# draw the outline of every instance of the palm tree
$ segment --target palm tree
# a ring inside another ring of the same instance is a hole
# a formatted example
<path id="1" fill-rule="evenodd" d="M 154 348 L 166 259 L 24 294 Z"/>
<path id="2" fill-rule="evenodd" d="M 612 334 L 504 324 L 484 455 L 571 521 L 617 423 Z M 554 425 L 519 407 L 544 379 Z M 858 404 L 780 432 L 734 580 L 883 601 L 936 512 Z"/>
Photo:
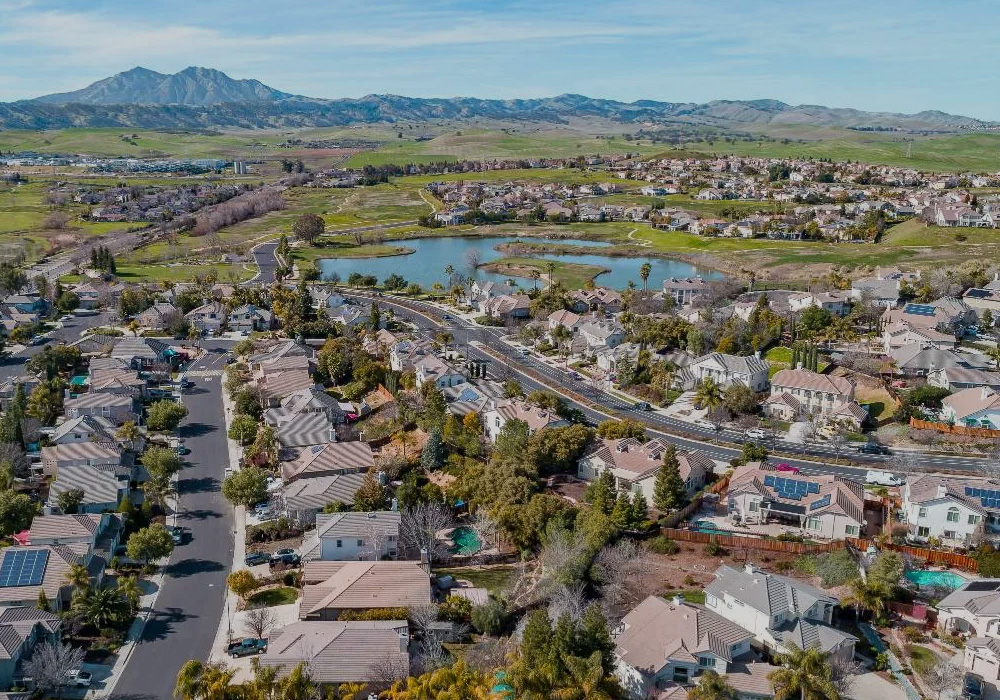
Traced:
<path id="1" fill-rule="evenodd" d="M 1000 345 L 995 346 L 991 346 L 986 349 L 986 353 L 989 358 L 994 361 L 997 369 L 1000 369 Z"/>
<path id="2" fill-rule="evenodd" d="M 261 666 L 259 658 L 251 658 L 251 665 L 253 679 L 243 685 L 243 692 L 244 700 L 270 700 L 274 692 L 278 671 L 278 666 Z"/>
<path id="3" fill-rule="evenodd" d="M 132 614 L 136 613 L 142 594 L 142 589 L 135 576 L 120 576 L 117 581 L 116 586 L 116 591 L 128 604 Z"/>
<path id="4" fill-rule="evenodd" d="M 552 691 L 551 697 L 557 700 L 611 700 L 612 696 L 608 689 L 609 683 L 604 674 L 601 651 L 595 651 L 590 657 L 584 658 L 567 655 L 563 660 L 569 675 L 568 681 L 570 685 Z"/>
<path id="5" fill-rule="evenodd" d="M 687 700 L 737 700 L 738 694 L 718 673 L 712 670 L 706 670 L 700 677 L 699 683 L 688 691 Z"/>
<path id="6" fill-rule="evenodd" d="M 648 287 L 648 279 L 651 273 L 652 269 L 651 264 L 647 262 L 640 267 L 639 274 L 643 284 L 643 289 L 644 295 L 647 291 Z"/>
<path id="7" fill-rule="evenodd" d="M 786 653 L 777 657 L 783 667 L 769 673 L 768 678 L 774 686 L 776 700 L 789 700 L 797 696 L 802 700 L 840 700 L 840 694 L 833 680 L 833 671 L 829 661 L 829 654 L 822 652 L 819 647 L 814 646 L 804 650 L 789 646 Z"/>
<path id="8" fill-rule="evenodd" d="M 217 664 L 192 660 L 185 663 L 178 674 L 173 696 L 179 700 L 226 700 L 227 695 L 231 694 L 230 684 L 235 674 L 235 670 L 226 669 Z"/>
<path id="9" fill-rule="evenodd" d="M 554 270 L 556 266 L 553 261 L 548 261 L 546 264 L 546 268 L 548 273 L 549 283 L 550 287 L 553 283 L 553 276 Z"/>
<path id="10" fill-rule="evenodd" d="M 446 276 L 446 284 L 450 284 L 451 278 L 455 271 L 453 266 L 450 264 L 444 268 L 444 272 Z"/>
<path id="11" fill-rule="evenodd" d="M 130 332 L 133 332 L 135 338 L 138 336 L 138 331 L 141 325 L 134 319 L 129 322 L 127 327 Z"/>
<path id="12" fill-rule="evenodd" d="M 173 693 L 173 697 L 179 700 L 195 700 L 200 697 L 200 680 L 205 667 L 203 662 L 196 660 L 189 660 L 182 667 L 178 673 Z"/>
<path id="13" fill-rule="evenodd" d="M 571 331 L 561 324 L 558 324 L 550 333 L 558 348 L 562 347 L 564 341 L 569 339 L 572 335 Z"/>
<path id="14" fill-rule="evenodd" d="M 304 663 L 300 663 L 286 676 L 278 681 L 277 696 L 278 700 L 310 700 L 315 696 L 316 687 L 305 668 Z"/>
<path id="15" fill-rule="evenodd" d="M 722 404 L 723 398 L 721 389 L 712 377 L 706 377 L 696 386 L 695 400 L 697 404 L 703 408 L 707 408 L 709 413 Z"/>
<path id="16" fill-rule="evenodd" d="M 532 268 L 530 275 L 534 285 L 534 289 L 537 290 L 538 282 L 541 276 L 540 271 L 536 268 Z"/>
<path id="17" fill-rule="evenodd" d="M 115 435 L 118 440 L 129 444 L 129 449 L 134 451 L 136 448 L 136 442 L 141 438 L 141 433 L 136 425 L 134 421 L 125 421 L 118 430 Z"/>
<path id="18" fill-rule="evenodd" d="M 142 491 L 151 503 L 159 507 L 161 511 L 166 512 L 168 500 L 177 493 L 168 476 L 164 475 L 150 475 L 150 478 L 142 484 Z"/>
<path id="19" fill-rule="evenodd" d="M 90 588 L 91 583 L 89 573 L 87 567 L 81 564 L 72 564 L 64 576 L 66 582 L 71 585 L 76 589 L 82 591 Z"/>
<path id="20" fill-rule="evenodd" d="M 878 618 L 885 612 L 888 598 L 890 594 L 886 587 L 878 583 L 866 582 L 858 578 L 851 582 L 852 591 L 844 600 L 845 604 L 854 605 L 859 619 L 862 611 L 870 613 L 873 617 Z"/>
<path id="21" fill-rule="evenodd" d="M 399 445 L 402 450 L 404 461 L 407 457 L 407 447 L 414 445 L 416 438 L 409 432 L 405 430 L 401 430 L 393 436 L 392 441 Z"/>
<path id="22" fill-rule="evenodd" d="M 123 605 L 123 600 L 115 588 L 88 588 L 81 590 L 79 594 L 75 596 L 72 605 L 73 609 L 83 620 L 99 629 L 108 627 L 120 619 Z"/>

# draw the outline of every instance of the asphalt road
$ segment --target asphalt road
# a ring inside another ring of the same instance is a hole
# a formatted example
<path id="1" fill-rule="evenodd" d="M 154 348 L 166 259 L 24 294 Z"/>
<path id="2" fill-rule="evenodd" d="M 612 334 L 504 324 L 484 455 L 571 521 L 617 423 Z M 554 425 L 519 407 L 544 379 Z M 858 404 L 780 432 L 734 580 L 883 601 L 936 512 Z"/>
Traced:
<path id="1" fill-rule="evenodd" d="M 175 548 L 152 613 L 113 693 L 115 698 L 170 699 L 180 667 L 190 659 L 207 659 L 223 614 L 226 580 L 233 557 L 232 508 L 225 500 L 220 490 L 228 455 L 222 399 L 222 376 L 205 377 L 193 376 L 195 387 L 185 392 L 183 401 L 190 413 L 180 426 L 180 435 L 191 452 L 186 458 L 187 463 L 178 480 L 179 501 L 177 524 L 186 529 L 184 542 Z M 224 369 L 226 351 L 233 343 L 211 339 L 202 344 L 210 350 L 190 367 L 188 371 Z"/>
<path id="2" fill-rule="evenodd" d="M 62 327 L 47 334 L 52 340 L 45 345 L 33 346 L 29 345 L 19 352 L 5 357 L 0 362 L 0 381 L 15 377 L 25 373 L 24 364 L 33 356 L 42 352 L 47 345 L 51 346 L 73 342 L 80 339 L 82 332 L 86 329 L 106 325 L 109 321 L 109 315 L 106 311 L 97 315 L 75 317 L 64 322 Z"/>
<path id="3" fill-rule="evenodd" d="M 634 405 L 587 382 L 573 380 L 566 371 L 547 364 L 532 356 L 521 356 L 514 348 L 499 339 L 507 332 L 503 329 L 476 326 L 454 316 L 446 322 L 456 344 L 463 345 L 467 342 L 470 359 L 488 360 L 492 374 L 501 380 L 514 375 L 526 390 L 562 388 L 582 396 L 605 411 L 643 421 L 650 426 L 650 434 L 667 437 L 681 448 L 701 450 L 715 459 L 728 461 L 740 451 L 732 446 L 715 444 L 721 442 L 736 446 L 743 441 L 742 432 L 732 430 L 715 431 L 654 412 L 636 410 Z M 799 468 L 805 473 L 840 474 L 857 478 L 870 468 L 886 468 L 887 456 L 861 455 L 850 449 L 838 451 L 826 444 L 804 445 L 776 439 L 767 445 L 770 450 L 785 455 L 801 455 L 801 459 L 782 455 L 781 460 Z M 918 462 L 923 469 L 946 471 L 950 470 L 981 471 L 987 463 L 984 459 L 942 455 L 921 455 Z M 408 301 L 406 306 L 384 296 L 376 299 L 381 306 L 392 306 L 397 316 L 412 322 L 428 334 L 442 330 L 441 323 L 414 311 L 412 306 L 425 306 Z M 589 421 L 595 423 L 608 419 L 608 415 L 569 399 L 569 405 L 582 411 Z M 853 466 L 833 465 L 825 462 L 838 457 L 853 462 Z M 477 342 L 504 356 L 502 361 L 476 346 Z M 441 311 L 427 304 L 426 309 L 438 315 Z"/>
<path id="4" fill-rule="evenodd" d="M 253 249 L 252 253 L 259 270 L 256 276 L 249 281 L 251 283 L 261 284 L 266 286 L 275 281 L 275 272 L 279 265 L 275 253 L 278 243 L 276 242 L 262 244 Z"/>

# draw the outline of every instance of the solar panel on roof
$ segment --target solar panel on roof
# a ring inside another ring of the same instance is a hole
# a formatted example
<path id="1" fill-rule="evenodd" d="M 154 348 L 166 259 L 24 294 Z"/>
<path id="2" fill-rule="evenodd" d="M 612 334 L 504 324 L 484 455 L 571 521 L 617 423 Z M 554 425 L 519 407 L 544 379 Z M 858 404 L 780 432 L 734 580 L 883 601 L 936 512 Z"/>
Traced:
<path id="1" fill-rule="evenodd" d="M 981 299 L 990 297 L 993 293 L 989 290 L 983 289 L 971 289 L 966 292 L 966 296 L 972 298 Z"/>
<path id="2" fill-rule="evenodd" d="M 772 489 L 775 485 L 775 477 L 771 476 L 765 476 L 764 482 L 765 486 L 772 487 Z"/>
<path id="3" fill-rule="evenodd" d="M 994 581 L 973 581 L 966 585 L 965 590 L 970 591 L 989 591 L 1000 590 L 1000 582 Z"/>
<path id="4" fill-rule="evenodd" d="M 923 316 L 934 316 L 935 310 L 933 306 L 920 304 L 908 304 L 904 306 L 904 314 Z"/>
<path id="5" fill-rule="evenodd" d="M 816 510 L 827 506 L 831 503 L 831 498 L 830 494 L 827 494 L 810 504 L 810 511 Z"/>
<path id="6" fill-rule="evenodd" d="M 0 587 L 36 586 L 42 583 L 49 553 L 48 550 L 21 550 L 15 549 L 4 552 L 2 563 L 0 563 Z"/>
<path id="7" fill-rule="evenodd" d="M 809 493 L 819 494 L 820 489 L 818 483 L 814 482 L 809 482 Z"/>

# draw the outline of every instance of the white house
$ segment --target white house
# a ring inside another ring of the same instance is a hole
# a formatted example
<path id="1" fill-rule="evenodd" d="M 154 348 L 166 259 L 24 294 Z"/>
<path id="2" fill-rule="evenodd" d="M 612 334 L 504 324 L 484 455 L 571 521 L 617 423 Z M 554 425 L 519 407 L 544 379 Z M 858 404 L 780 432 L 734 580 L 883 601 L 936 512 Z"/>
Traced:
<path id="1" fill-rule="evenodd" d="M 909 478 L 902 488 L 903 507 L 910 538 L 923 542 L 935 537 L 950 546 L 969 546 L 985 539 L 995 538 L 1000 531 L 1000 484 L 989 479 L 973 477 L 951 477 L 926 474 L 918 474 Z"/>
<path id="2" fill-rule="evenodd" d="M 768 364 L 757 355 L 749 356 L 738 356 L 715 352 L 701 357 L 675 375 L 675 383 L 685 390 L 691 389 L 705 379 L 710 378 L 724 388 L 736 384 L 746 386 L 756 392 L 765 391 L 768 386 Z"/>
<path id="3" fill-rule="evenodd" d="M 803 420 L 808 417 L 819 418 L 848 423 L 850 427 L 858 429 L 867 416 L 867 412 L 854 401 L 854 384 L 849 379 L 821 374 L 806 369 L 782 369 L 771 378 L 771 395 L 762 405 L 768 415 L 787 421 Z"/>
<path id="4" fill-rule="evenodd" d="M 449 362 L 441 359 L 434 355 L 428 354 L 417 359 L 413 365 L 417 386 L 421 388 L 424 384 L 432 383 L 439 388 L 445 388 L 455 386 L 466 381 L 465 374 Z"/>
<path id="5" fill-rule="evenodd" d="M 800 312 L 811 307 L 823 308 L 835 316 L 845 316 L 850 313 L 851 303 L 848 294 L 844 292 L 823 292 L 821 293 L 805 293 L 791 295 L 788 299 L 789 309 L 794 312 Z"/>
<path id="6" fill-rule="evenodd" d="M 653 500 L 656 477 L 668 445 L 665 440 L 658 438 L 643 443 L 634 438 L 598 440 L 578 462 L 578 477 L 587 481 L 597 480 L 605 471 L 610 471 L 615 477 L 616 485 L 619 490 L 631 493 L 640 493 L 649 501 Z M 689 496 L 693 495 L 705 485 L 707 476 L 714 470 L 714 462 L 701 451 L 677 451 L 679 472 Z"/>
<path id="7" fill-rule="evenodd" d="M 833 610 L 839 603 L 837 598 L 817 588 L 791 578 L 765 572 L 748 563 L 742 570 L 722 565 L 715 573 L 715 579 L 705 588 L 707 609 L 736 624 L 753 635 L 759 643 L 772 650 L 780 651 L 788 644 L 801 648 L 818 645 L 822 651 L 834 657 L 848 661 L 853 659 L 856 638 L 831 626 Z"/>
<path id="8" fill-rule="evenodd" d="M 301 550 L 303 560 L 340 561 L 395 559 L 399 551 L 399 533 L 401 518 L 399 511 L 374 511 L 370 512 L 347 512 L 328 514 L 321 513 L 316 516 L 316 529 L 304 543 Z"/>
<path id="9" fill-rule="evenodd" d="M 689 304 L 695 299 L 703 294 L 708 290 L 709 286 L 708 282 L 699 276 L 694 278 L 685 278 L 681 279 L 671 278 L 665 279 L 662 284 L 663 295 L 672 299 L 677 306 L 681 306 Z"/>
<path id="10" fill-rule="evenodd" d="M 625 335 L 624 329 L 617 323 L 613 321 L 591 321 L 578 325 L 578 331 L 581 337 L 586 341 L 588 349 L 593 350 L 600 348 L 613 348 L 622 343 Z"/>
<path id="11" fill-rule="evenodd" d="M 976 427 L 992 429 L 1000 429 L 1000 393 L 986 386 L 981 387 L 964 389 L 944 398 L 942 402 L 942 416 L 948 422 L 969 427 Z"/>
<path id="12" fill-rule="evenodd" d="M 987 687 L 983 697 L 996 697 L 1000 683 L 1000 579 L 980 579 L 966 583 L 949 594 L 937 604 L 939 627 L 945 632 L 972 636 L 965 643 L 963 664 L 966 671 L 980 676 Z"/>

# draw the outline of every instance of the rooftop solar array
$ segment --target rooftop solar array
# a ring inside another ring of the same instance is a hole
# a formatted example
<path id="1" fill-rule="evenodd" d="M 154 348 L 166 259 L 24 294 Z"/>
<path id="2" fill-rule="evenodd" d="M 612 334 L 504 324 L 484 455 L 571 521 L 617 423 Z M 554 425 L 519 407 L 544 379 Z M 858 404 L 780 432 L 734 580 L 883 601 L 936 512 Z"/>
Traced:
<path id="1" fill-rule="evenodd" d="M 969 289 L 964 295 L 971 298 L 981 299 L 988 298 L 994 293 L 990 290 L 984 289 L 977 289 Z"/>
<path id="2" fill-rule="evenodd" d="M 965 586 L 965 591 L 993 591 L 1000 590 L 1000 582 L 996 581 L 973 581 Z"/>
<path id="3" fill-rule="evenodd" d="M 819 484 L 815 482 L 798 480 L 794 479 L 774 476 L 765 476 L 764 482 L 765 486 L 772 488 L 780 498 L 791 500 L 800 500 L 805 496 L 812 494 L 818 494 L 820 489 Z"/>
<path id="4" fill-rule="evenodd" d="M 935 315 L 935 309 L 932 305 L 916 304 L 911 303 L 904 306 L 904 314 L 931 317 Z"/>
<path id="5" fill-rule="evenodd" d="M 29 550 L 9 549 L 3 554 L 3 558 L 0 564 L 0 587 L 36 586 L 41 584 L 44 577 L 49 551 L 44 549 L 38 550 Z"/>
<path id="6" fill-rule="evenodd" d="M 1000 509 L 1000 490 L 995 489 L 984 488 L 965 486 L 965 495 L 980 499 L 982 507 L 994 509 Z"/>
<path id="7" fill-rule="evenodd" d="M 810 504 L 810 511 L 818 510 L 819 509 L 830 505 L 831 501 L 831 494 L 826 494 L 821 498 L 815 501 Z"/>

